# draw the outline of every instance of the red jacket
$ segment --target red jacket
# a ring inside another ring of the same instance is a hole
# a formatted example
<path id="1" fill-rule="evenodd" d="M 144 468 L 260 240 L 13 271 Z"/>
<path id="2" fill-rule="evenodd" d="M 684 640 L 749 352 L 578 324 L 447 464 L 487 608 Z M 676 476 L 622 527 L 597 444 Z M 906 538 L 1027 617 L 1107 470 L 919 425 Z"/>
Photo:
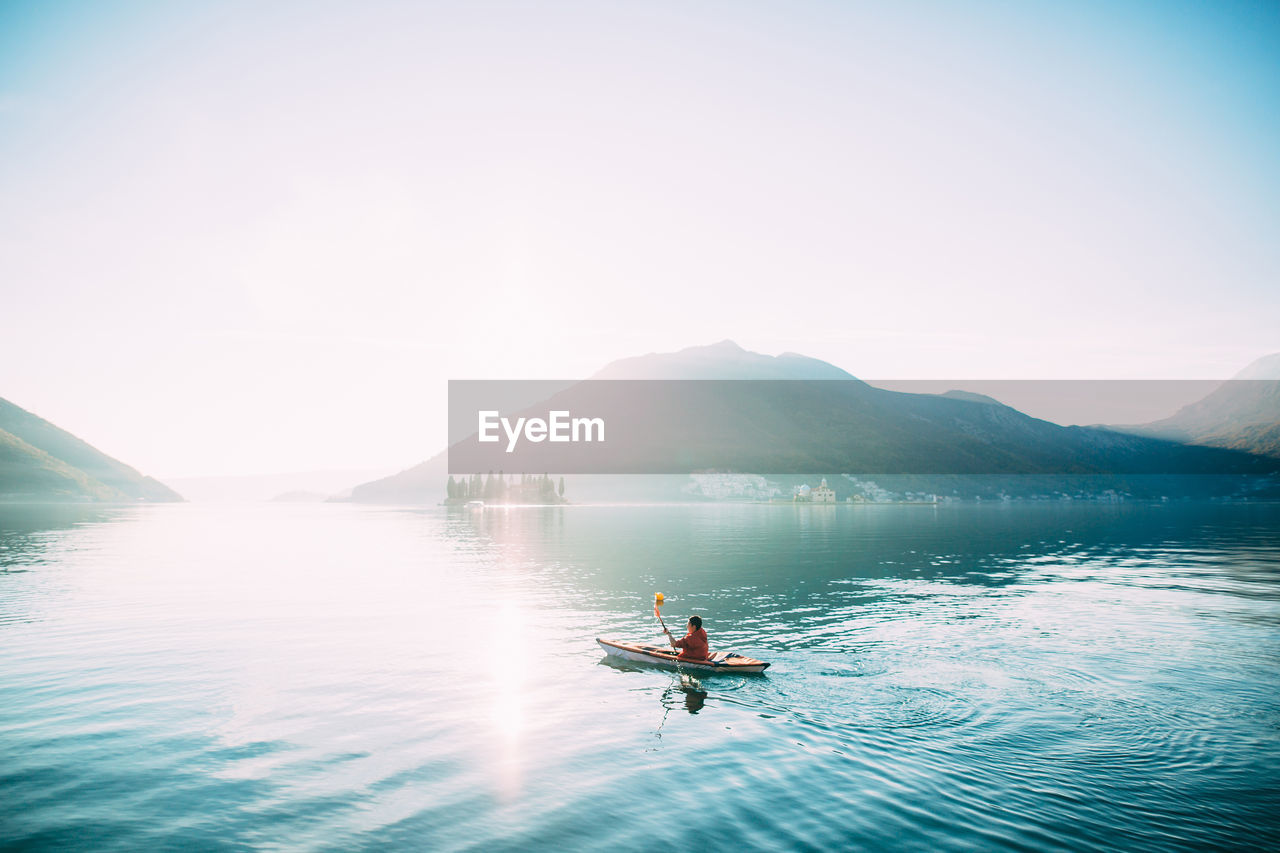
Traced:
<path id="1" fill-rule="evenodd" d="M 697 628 L 690 632 L 683 638 L 675 641 L 675 646 L 683 650 L 678 656 L 678 659 L 691 660 L 705 660 L 708 656 L 709 649 L 707 635 L 703 628 Z"/>

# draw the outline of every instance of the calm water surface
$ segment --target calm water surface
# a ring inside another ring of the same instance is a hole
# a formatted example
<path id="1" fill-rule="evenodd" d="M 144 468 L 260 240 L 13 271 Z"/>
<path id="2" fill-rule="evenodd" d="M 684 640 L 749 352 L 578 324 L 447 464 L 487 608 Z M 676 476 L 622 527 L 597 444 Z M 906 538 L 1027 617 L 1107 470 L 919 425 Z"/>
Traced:
<path id="1" fill-rule="evenodd" d="M 1280 505 L 1049 505 L 927 507 L 698 506 L 521 508 L 472 511 L 373 509 L 339 505 L 0 508 L 0 847 L 30 849 L 654 849 L 693 850 L 906 848 L 987 850 L 1276 848 L 1280 843 Z M 594 638 L 658 639 L 650 608 L 654 591 L 666 594 L 669 624 L 702 613 L 713 644 L 774 662 L 766 676 L 710 676 L 695 682 L 666 671 L 605 662 Z"/>

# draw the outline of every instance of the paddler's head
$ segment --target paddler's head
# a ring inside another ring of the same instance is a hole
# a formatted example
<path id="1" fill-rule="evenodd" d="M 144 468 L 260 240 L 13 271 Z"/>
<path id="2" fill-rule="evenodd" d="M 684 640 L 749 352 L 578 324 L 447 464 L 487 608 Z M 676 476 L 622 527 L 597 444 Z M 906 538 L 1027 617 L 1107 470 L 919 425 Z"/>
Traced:
<path id="1" fill-rule="evenodd" d="M 691 631 L 699 629 L 702 627 L 702 620 L 700 616 L 694 615 L 689 618 L 688 623 L 688 629 Z"/>

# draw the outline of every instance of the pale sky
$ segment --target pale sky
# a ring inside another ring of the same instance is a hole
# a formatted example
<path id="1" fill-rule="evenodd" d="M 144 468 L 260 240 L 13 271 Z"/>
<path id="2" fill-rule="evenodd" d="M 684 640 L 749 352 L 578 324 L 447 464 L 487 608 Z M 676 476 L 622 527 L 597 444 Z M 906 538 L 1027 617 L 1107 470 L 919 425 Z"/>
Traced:
<path id="1" fill-rule="evenodd" d="M 413 465 L 444 447 L 447 379 L 586 377 L 614 358 L 730 339 L 759 352 L 801 351 L 868 378 L 1219 378 L 1280 347 L 1280 5 L 1260 4 L 1097 3 L 0 3 L 0 394 L 148 473 L 163 477 Z"/>

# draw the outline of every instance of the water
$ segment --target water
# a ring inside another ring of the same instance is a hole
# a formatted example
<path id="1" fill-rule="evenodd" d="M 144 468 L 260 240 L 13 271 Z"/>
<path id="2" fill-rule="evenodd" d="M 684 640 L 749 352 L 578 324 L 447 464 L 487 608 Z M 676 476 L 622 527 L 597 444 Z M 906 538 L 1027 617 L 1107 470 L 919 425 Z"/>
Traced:
<path id="1" fill-rule="evenodd" d="M 1280 505 L 1046 505 L 806 507 L 743 505 L 400 510 L 328 505 L 0 508 L 0 846 L 27 849 L 667 849 L 690 850 L 902 848 L 987 850 L 1276 848 L 1280 834 Z M 683 679 L 676 673 L 605 661 L 593 638 L 658 639 L 650 602 L 662 590 L 669 625 L 702 613 L 713 644 L 774 662 L 766 675 Z"/>

